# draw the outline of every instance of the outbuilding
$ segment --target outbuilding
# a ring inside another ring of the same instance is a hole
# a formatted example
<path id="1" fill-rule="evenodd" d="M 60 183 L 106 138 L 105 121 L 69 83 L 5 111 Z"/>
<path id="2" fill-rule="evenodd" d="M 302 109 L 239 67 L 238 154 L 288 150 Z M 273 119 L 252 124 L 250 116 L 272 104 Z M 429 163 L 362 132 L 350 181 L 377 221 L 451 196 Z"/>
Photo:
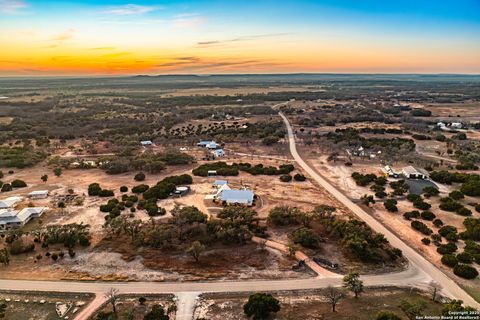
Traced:
<path id="1" fill-rule="evenodd" d="M 150 140 L 143 140 L 145 141 L 141 141 L 140 144 L 145 147 L 150 146 L 154 145 L 152 144 L 154 143 Z"/>
<path id="2" fill-rule="evenodd" d="M 29 198 L 34 199 L 44 199 L 48 197 L 49 193 L 49 191 L 47 190 L 37 190 L 39 191 L 34 191 L 29 193 L 28 196 Z"/>
<path id="3" fill-rule="evenodd" d="M 404 168 L 403 167 L 402 172 L 403 174 L 406 178 L 411 179 L 428 179 L 428 172 L 425 170 L 413 167 L 414 166 L 408 166 Z"/>

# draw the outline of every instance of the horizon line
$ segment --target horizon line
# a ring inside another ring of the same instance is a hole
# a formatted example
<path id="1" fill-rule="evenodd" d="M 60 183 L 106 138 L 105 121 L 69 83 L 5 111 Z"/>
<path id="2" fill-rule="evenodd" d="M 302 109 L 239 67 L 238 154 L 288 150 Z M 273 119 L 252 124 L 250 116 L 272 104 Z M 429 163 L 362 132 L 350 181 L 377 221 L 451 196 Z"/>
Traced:
<path id="1" fill-rule="evenodd" d="M 418 76 L 480 76 L 480 73 L 466 73 L 424 72 L 426 73 L 410 72 L 401 73 L 395 72 L 318 72 L 298 72 L 284 73 L 280 72 L 281 73 L 204 73 L 185 73 L 151 74 L 95 74 L 87 75 L 83 74 L 73 75 L 0 75 L 0 79 L 21 78 L 99 78 L 124 78 L 147 77 L 170 77 L 175 76 L 182 77 L 191 76 L 200 77 L 223 76 L 283 76 L 306 75 L 368 75 L 401 76 L 415 75 Z"/>

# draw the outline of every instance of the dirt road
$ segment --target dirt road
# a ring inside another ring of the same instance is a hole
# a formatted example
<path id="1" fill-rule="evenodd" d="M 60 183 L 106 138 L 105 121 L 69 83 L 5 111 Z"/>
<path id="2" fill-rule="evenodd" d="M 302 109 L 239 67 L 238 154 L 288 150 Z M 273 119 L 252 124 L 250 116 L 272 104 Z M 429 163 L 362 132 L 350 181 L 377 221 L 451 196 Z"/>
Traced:
<path id="1" fill-rule="evenodd" d="M 358 205 L 354 203 L 342 193 L 322 177 L 304 161 L 297 151 L 294 134 L 291 126 L 288 120 L 284 114 L 280 112 L 279 114 L 284 121 L 287 128 L 290 150 L 293 157 L 296 161 L 307 173 L 312 178 L 344 205 L 362 220 L 364 221 L 375 231 L 385 235 L 391 245 L 401 250 L 411 265 L 411 268 L 419 270 L 441 286 L 444 294 L 452 298 L 463 300 L 465 304 L 469 305 L 478 309 L 480 305 L 466 292 L 456 283 L 435 266 L 427 260 L 416 251 L 410 247 L 399 238 L 370 215 Z"/>

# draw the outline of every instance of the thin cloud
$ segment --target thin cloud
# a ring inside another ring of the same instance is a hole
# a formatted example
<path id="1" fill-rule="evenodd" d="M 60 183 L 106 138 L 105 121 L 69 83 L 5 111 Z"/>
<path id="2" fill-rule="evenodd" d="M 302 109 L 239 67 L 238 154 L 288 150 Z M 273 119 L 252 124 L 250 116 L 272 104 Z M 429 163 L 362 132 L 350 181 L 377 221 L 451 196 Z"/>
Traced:
<path id="1" fill-rule="evenodd" d="M 169 67 L 176 67 L 184 65 L 188 65 L 200 62 L 200 58 L 192 56 L 188 56 L 184 57 L 178 57 L 171 59 L 172 61 L 164 63 L 158 64 L 155 66 L 158 67 L 162 68 Z"/>
<path id="2" fill-rule="evenodd" d="M 66 31 L 56 35 L 50 39 L 48 40 L 50 41 L 54 41 L 62 43 L 65 41 L 69 40 L 74 37 L 75 29 L 68 29 Z"/>
<path id="3" fill-rule="evenodd" d="M 200 25 L 201 24 L 206 20 L 205 17 L 202 16 L 198 14 L 192 13 L 183 13 L 185 14 L 180 14 L 176 16 L 173 20 L 173 24 L 175 27 L 182 28 L 188 28 Z"/>
<path id="4" fill-rule="evenodd" d="M 158 7 L 152 6 L 148 6 L 132 4 L 128 4 L 126 5 L 111 7 L 110 7 L 100 12 L 100 13 L 104 14 L 115 15 L 139 15 L 151 12 L 158 9 Z"/>
<path id="5" fill-rule="evenodd" d="M 237 60 L 218 60 L 202 59 L 198 57 L 190 56 L 184 57 L 178 57 L 170 59 L 171 61 L 163 63 L 158 64 L 154 65 L 157 70 L 167 69 L 165 70 L 190 71 L 212 70 L 219 69 L 225 69 L 234 68 L 232 69 L 245 68 L 272 67 L 279 64 L 260 60 L 253 59 Z"/>
<path id="6" fill-rule="evenodd" d="M 0 0 L 0 14 L 13 14 L 17 13 L 23 9 L 27 8 L 29 6 L 26 2 L 18 0 Z"/>
<path id="7" fill-rule="evenodd" d="M 47 42 L 51 42 L 51 44 L 41 47 L 48 49 L 55 48 L 60 46 L 65 42 L 73 38 L 76 31 L 75 29 L 69 29 L 61 33 L 57 34 L 46 40 Z"/>
<path id="8" fill-rule="evenodd" d="M 197 43 L 198 46 L 203 47 L 213 46 L 226 44 L 231 43 L 248 41 L 267 38 L 278 37 L 289 35 L 289 33 L 273 33 L 271 34 L 265 34 L 257 35 L 243 36 L 235 38 L 224 40 L 218 40 L 202 41 Z"/>

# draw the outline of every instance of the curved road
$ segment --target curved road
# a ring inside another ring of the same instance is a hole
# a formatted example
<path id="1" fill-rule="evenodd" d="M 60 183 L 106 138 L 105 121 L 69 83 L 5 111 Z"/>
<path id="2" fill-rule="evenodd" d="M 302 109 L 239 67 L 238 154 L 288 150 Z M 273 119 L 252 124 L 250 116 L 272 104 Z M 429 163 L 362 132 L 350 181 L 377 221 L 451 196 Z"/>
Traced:
<path id="1" fill-rule="evenodd" d="M 456 283 L 435 266 L 416 251 L 410 247 L 393 233 L 370 215 L 358 205 L 354 203 L 342 193 L 322 177 L 303 160 L 297 151 L 294 134 L 291 126 L 286 116 L 280 112 L 279 114 L 282 118 L 287 128 L 290 151 L 295 160 L 311 177 L 331 194 L 346 207 L 364 221 L 375 231 L 379 233 L 384 234 L 392 246 L 400 249 L 411 264 L 411 268 L 417 269 L 429 276 L 435 282 L 439 284 L 442 288 L 443 293 L 452 298 L 463 300 L 465 304 L 476 308 L 480 308 L 480 304 L 475 301 L 471 296 Z"/>

